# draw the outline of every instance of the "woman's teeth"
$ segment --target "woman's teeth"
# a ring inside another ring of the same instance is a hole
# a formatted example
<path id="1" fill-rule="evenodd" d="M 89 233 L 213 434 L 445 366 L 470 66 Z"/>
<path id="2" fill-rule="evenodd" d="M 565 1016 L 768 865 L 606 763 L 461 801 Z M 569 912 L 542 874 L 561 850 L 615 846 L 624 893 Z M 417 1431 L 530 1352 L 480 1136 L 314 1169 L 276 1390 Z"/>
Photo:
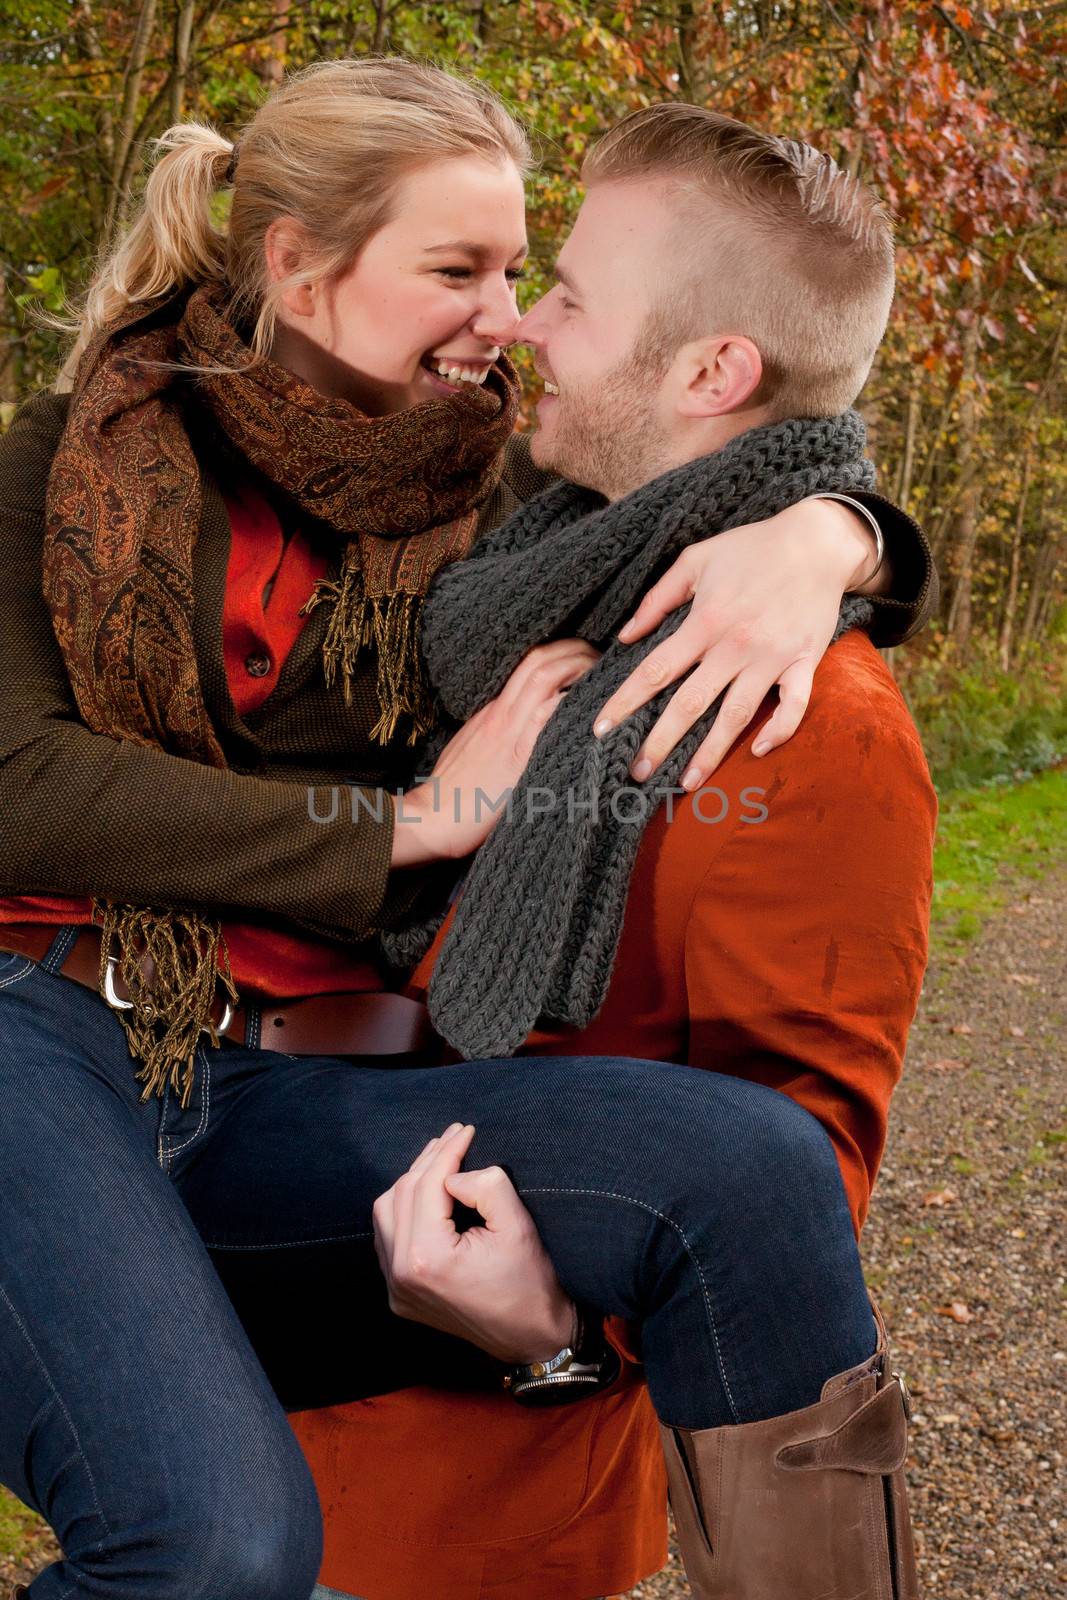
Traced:
<path id="1" fill-rule="evenodd" d="M 490 370 L 489 366 L 477 368 L 452 364 L 444 360 L 437 360 L 432 368 L 440 376 L 450 383 L 457 383 L 462 382 L 480 385 L 484 382 Z"/>
<path id="2" fill-rule="evenodd" d="M 559 387 L 547 380 L 544 380 L 544 393 L 551 395 L 559 395 Z"/>

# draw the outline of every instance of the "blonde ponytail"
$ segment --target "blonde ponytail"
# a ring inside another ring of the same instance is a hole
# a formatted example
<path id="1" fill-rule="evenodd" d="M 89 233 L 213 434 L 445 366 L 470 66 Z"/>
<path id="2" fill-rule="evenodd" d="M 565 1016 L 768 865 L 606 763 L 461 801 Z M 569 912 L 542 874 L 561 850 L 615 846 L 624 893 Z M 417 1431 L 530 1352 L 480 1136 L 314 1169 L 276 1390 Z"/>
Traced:
<path id="1" fill-rule="evenodd" d="M 78 334 L 57 381 L 56 389 L 69 389 L 81 353 L 97 332 L 120 319 L 129 308 L 164 296 L 186 285 L 223 279 L 226 268 L 227 236 L 213 223 L 212 202 L 216 191 L 227 181 L 235 146 L 205 124 L 191 123 L 173 126 L 153 142 L 158 155 L 148 179 L 142 207 L 121 243 L 100 265 L 85 296 L 81 314 L 75 323 L 59 324 Z"/>
<path id="2" fill-rule="evenodd" d="M 349 267 L 369 238 L 387 221 L 398 184 L 413 171 L 429 162 L 475 154 L 493 162 L 510 161 L 525 174 L 531 159 L 525 131 L 488 87 L 427 64 L 395 57 L 369 57 L 321 63 L 304 69 L 268 97 L 241 135 L 236 175 L 232 169 L 235 145 L 207 126 L 193 123 L 173 127 L 155 142 L 159 154 L 147 183 L 143 205 L 122 243 L 99 267 L 88 290 L 80 318 L 63 325 L 78 336 L 56 386 L 69 389 L 79 356 L 95 335 L 132 307 L 189 284 L 226 280 L 233 314 L 248 323 L 250 345 L 257 359 L 269 354 L 277 309 L 288 283 L 324 279 Z M 263 248 L 268 227 L 284 216 L 300 223 L 308 245 L 301 265 L 285 283 L 271 282 Z M 234 189 L 228 229 L 221 232 L 211 217 L 214 191 L 232 180 Z"/>

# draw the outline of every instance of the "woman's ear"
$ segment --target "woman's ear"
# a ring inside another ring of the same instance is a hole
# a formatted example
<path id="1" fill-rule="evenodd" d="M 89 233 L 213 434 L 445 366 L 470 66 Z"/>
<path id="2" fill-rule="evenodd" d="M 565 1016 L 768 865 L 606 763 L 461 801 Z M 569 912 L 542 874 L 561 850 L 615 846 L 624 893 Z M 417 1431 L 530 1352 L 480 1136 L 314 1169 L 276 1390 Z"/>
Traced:
<path id="1" fill-rule="evenodd" d="M 281 284 L 299 272 L 305 256 L 305 240 L 303 228 L 294 218 L 281 217 L 270 224 L 264 237 L 264 253 L 268 274 L 272 283 Z M 286 284 L 280 295 L 281 304 L 294 316 L 305 317 L 314 315 L 315 307 L 314 285 L 300 281 Z"/>
<path id="2" fill-rule="evenodd" d="M 757 391 L 762 380 L 762 361 L 758 348 L 752 340 L 743 335 L 721 335 L 693 341 L 678 352 L 681 365 L 678 409 L 682 415 L 697 418 L 725 415 L 742 409 Z"/>

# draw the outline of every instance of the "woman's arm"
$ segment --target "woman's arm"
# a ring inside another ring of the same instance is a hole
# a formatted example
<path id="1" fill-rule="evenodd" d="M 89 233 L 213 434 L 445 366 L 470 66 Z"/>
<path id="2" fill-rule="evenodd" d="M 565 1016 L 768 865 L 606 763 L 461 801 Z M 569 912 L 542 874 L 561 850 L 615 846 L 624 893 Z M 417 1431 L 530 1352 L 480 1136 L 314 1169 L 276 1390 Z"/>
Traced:
<path id="1" fill-rule="evenodd" d="M 833 500 L 807 499 L 769 519 L 712 537 L 687 549 L 645 597 L 635 616 L 619 633 L 624 644 L 646 637 L 672 609 L 689 604 L 691 612 L 674 634 L 651 652 L 597 714 L 595 729 L 601 736 L 675 681 L 681 683 L 634 758 L 632 772 L 639 780 L 651 774 L 721 695 L 720 714 L 681 780 L 688 790 L 705 783 L 770 690 L 778 689 L 779 705 L 752 748 L 757 755 L 767 754 L 794 734 L 807 709 L 814 672 L 832 638 L 843 593 L 865 592 L 876 610 L 871 636 L 879 646 L 898 641 L 918 628 L 936 603 L 937 581 L 928 547 L 917 525 L 879 496 L 854 495 L 878 516 L 886 546 L 886 565 L 869 581 L 876 563 L 874 535 L 855 511 Z M 874 593 L 880 586 L 900 583 L 915 591 L 911 600 Z"/>
<path id="2" fill-rule="evenodd" d="M 64 419 L 63 402 L 43 396 L 21 412 L 0 444 L 0 527 L 3 533 L 4 581 L 0 588 L 0 893 L 96 895 L 131 904 L 192 904 L 221 913 L 235 910 L 297 922 L 311 931 L 350 941 L 373 931 L 383 906 L 393 847 L 393 810 L 386 793 L 274 780 L 211 768 L 154 749 L 92 733 L 81 721 L 40 588 L 45 489 Z M 315 821 L 330 816 L 337 795 L 336 821 Z"/>
<path id="3" fill-rule="evenodd" d="M 41 591 L 45 486 L 63 424 L 63 405 L 43 399 L 21 412 L 0 445 L 0 521 L 5 537 L 5 582 L 0 588 L 0 626 L 4 668 L 0 683 L 0 894 L 42 893 L 99 896 L 122 904 L 193 905 L 222 914 L 235 912 L 281 918 L 326 937 L 358 941 L 401 914 L 419 882 L 411 870 L 390 878 L 391 867 L 418 867 L 466 855 L 487 837 L 498 814 L 487 804 L 519 780 L 538 733 L 566 688 L 597 656 L 581 641 L 556 641 L 529 654 L 497 697 L 455 737 L 438 762 L 431 782 L 408 794 L 400 807 L 385 790 L 328 782 L 310 785 L 213 768 L 160 750 L 94 733 L 82 723 Z"/>
<path id="4" fill-rule="evenodd" d="M 891 502 L 866 490 L 851 494 L 875 516 L 884 539 L 885 561 L 872 583 L 864 580 L 874 565 L 875 541 L 863 518 L 841 504 L 811 499 L 763 522 L 718 535 L 688 549 L 644 598 L 626 643 L 645 637 L 676 607 L 693 602 L 691 617 L 628 679 L 598 713 L 597 725 L 615 726 L 671 683 L 690 673 L 634 761 L 650 760 L 654 771 L 723 689 L 730 691 L 711 734 L 695 758 L 693 786 L 707 779 L 771 687 L 779 685 L 780 706 L 762 733 L 767 752 L 791 737 L 806 712 L 812 675 L 833 633 L 842 594 L 864 592 L 875 610 L 869 635 L 880 649 L 899 644 L 919 631 L 936 611 L 940 586 L 930 547 L 919 525 Z M 507 444 L 501 482 L 481 514 L 479 533 L 487 533 L 556 480 L 532 463 L 528 434 L 515 434 Z"/>

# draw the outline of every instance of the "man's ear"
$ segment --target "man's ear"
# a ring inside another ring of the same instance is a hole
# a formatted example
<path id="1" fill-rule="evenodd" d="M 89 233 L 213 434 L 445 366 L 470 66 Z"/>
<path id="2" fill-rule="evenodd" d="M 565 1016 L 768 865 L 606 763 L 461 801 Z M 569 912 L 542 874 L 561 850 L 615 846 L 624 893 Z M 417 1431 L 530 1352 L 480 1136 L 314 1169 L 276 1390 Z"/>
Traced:
<path id="1" fill-rule="evenodd" d="M 305 253 L 305 236 L 301 226 L 294 218 L 282 217 L 271 223 L 264 236 L 264 257 L 271 282 L 279 283 L 299 272 Z M 298 281 L 289 285 L 282 291 L 281 304 L 295 316 L 302 317 L 313 316 L 315 308 L 314 285 Z"/>
<path id="2" fill-rule="evenodd" d="M 675 362 L 677 409 L 679 415 L 694 418 L 721 416 L 740 410 L 748 403 L 762 381 L 762 362 L 758 348 L 751 339 L 741 335 L 721 335 L 693 341 L 681 348 Z"/>

